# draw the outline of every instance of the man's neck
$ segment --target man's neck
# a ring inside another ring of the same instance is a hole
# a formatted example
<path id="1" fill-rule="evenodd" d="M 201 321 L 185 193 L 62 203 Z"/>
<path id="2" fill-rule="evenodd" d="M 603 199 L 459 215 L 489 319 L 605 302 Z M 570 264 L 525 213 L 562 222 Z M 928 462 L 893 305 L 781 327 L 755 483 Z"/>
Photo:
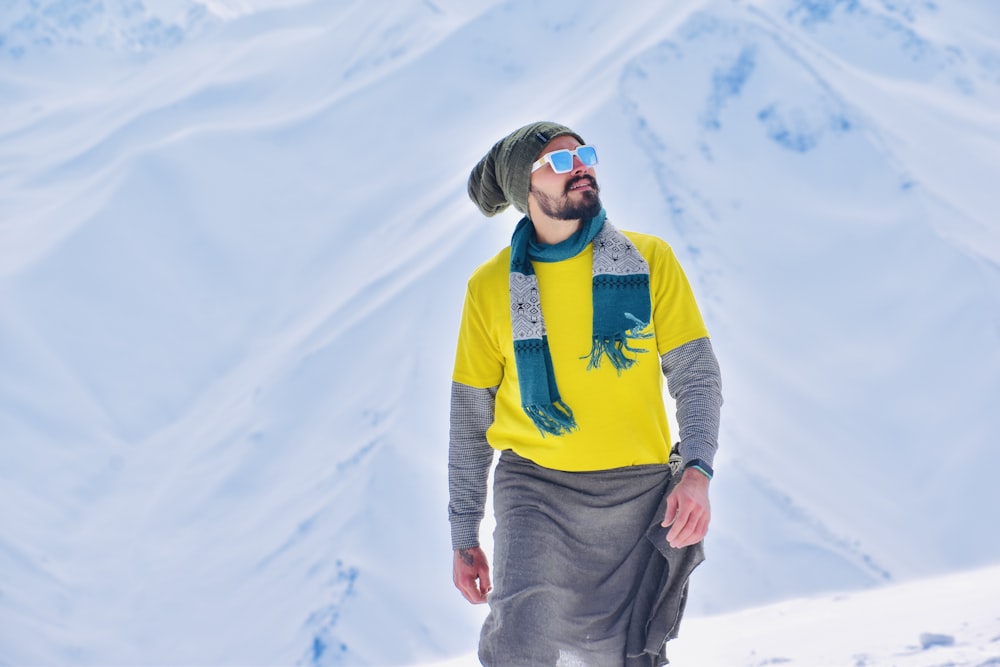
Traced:
<path id="1" fill-rule="evenodd" d="M 579 230 L 583 220 L 562 220 L 551 218 L 543 214 L 539 214 L 531 218 L 538 242 L 549 245 L 555 245 L 567 239 Z"/>

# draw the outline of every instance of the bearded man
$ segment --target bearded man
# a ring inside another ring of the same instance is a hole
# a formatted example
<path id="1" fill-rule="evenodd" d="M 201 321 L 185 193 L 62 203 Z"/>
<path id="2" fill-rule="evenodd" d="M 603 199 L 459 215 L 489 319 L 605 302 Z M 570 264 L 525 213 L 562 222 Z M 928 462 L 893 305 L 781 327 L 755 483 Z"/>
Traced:
<path id="1" fill-rule="evenodd" d="M 498 141 L 471 171 L 467 192 L 484 215 L 493 216 L 511 205 L 523 214 L 509 246 L 477 269 L 468 282 L 453 375 L 448 469 L 455 585 L 469 602 L 491 605 L 480 636 L 479 659 L 486 666 L 541 665 L 633 666 L 666 664 L 666 641 L 676 636 L 686 600 L 689 574 L 703 559 L 702 541 L 711 520 L 708 491 L 717 444 L 722 400 L 719 366 L 689 283 L 669 245 L 658 237 L 616 229 L 602 205 L 595 171 L 598 153 L 574 131 L 556 123 L 540 122 L 524 126 Z M 494 476 L 494 573 L 479 543 L 488 475 L 497 449 L 500 453 Z M 675 401 L 680 442 L 673 448 L 663 395 L 663 380 Z"/>

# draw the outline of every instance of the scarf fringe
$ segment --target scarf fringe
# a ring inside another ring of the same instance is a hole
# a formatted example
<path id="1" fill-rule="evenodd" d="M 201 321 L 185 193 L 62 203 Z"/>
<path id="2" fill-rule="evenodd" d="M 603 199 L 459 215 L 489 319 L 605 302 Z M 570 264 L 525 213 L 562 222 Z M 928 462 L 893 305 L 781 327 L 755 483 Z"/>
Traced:
<path id="1" fill-rule="evenodd" d="M 559 399 L 549 405 L 539 405 L 523 406 L 524 411 L 532 420 L 543 436 L 547 433 L 558 436 L 569 432 L 578 427 L 570 407 Z"/>
<path id="2" fill-rule="evenodd" d="M 623 314 L 637 326 L 621 333 L 610 336 L 594 336 L 587 371 L 600 367 L 601 359 L 606 356 L 619 374 L 628 369 L 638 360 L 634 357 L 629 357 L 625 353 L 639 354 L 648 352 L 648 350 L 630 347 L 628 343 L 632 340 L 648 339 L 654 335 L 650 333 L 646 333 L 642 331 L 648 327 L 648 323 L 643 322 L 630 313 Z"/>

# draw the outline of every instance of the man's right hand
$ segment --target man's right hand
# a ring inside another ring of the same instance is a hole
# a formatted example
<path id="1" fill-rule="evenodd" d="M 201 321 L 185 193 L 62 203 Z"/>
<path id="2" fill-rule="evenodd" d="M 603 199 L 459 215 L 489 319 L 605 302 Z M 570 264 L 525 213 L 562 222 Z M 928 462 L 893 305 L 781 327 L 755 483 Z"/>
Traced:
<path id="1" fill-rule="evenodd" d="M 453 579 L 455 585 L 466 599 L 471 603 L 476 604 L 485 603 L 491 587 L 488 560 L 480 546 L 454 550 Z"/>

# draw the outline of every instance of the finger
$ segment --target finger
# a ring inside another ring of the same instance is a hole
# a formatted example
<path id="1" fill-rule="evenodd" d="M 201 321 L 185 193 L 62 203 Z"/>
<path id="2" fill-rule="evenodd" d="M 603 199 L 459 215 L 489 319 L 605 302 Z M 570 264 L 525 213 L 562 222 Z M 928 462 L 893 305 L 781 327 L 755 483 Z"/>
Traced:
<path id="1" fill-rule="evenodd" d="M 703 515 L 702 517 L 694 518 L 688 521 L 686 528 L 677 537 L 676 541 L 670 543 L 677 548 L 682 548 L 696 544 L 702 540 L 707 531 L 707 520 Z"/>
<path id="2" fill-rule="evenodd" d="M 463 595 L 470 603 L 479 604 L 485 601 L 485 597 L 480 591 L 476 579 L 471 576 L 461 582 L 459 589 Z"/>
<path id="3" fill-rule="evenodd" d="M 471 591 L 468 590 L 466 582 L 461 580 L 456 579 L 455 582 L 456 587 L 465 599 L 470 602 L 474 602 Z"/>
<path id="4" fill-rule="evenodd" d="M 710 522 L 710 518 L 706 513 L 699 522 L 699 526 L 696 537 L 696 541 L 702 541 L 707 534 Z"/>
<path id="5" fill-rule="evenodd" d="M 670 531 L 667 535 L 667 541 L 672 545 L 677 541 L 691 520 L 691 510 L 685 510 L 677 507 L 677 513 L 674 517 L 673 525 L 670 527 Z"/>
<path id="6" fill-rule="evenodd" d="M 675 522 L 679 503 L 675 495 L 671 494 L 667 499 L 666 507 L 663 521 L 661 523 L 661 527 L 668 527 Z"/>
<path id="7" fill-rule="evenodd" d="M 700 523 L 705 514 L 702 508 L 694 503 L 685 503 L 683 508 L 679 509 L 679 516 L 673 527 L 667 537 L 669 543 L 673 546 L 680 548 L 698 541 L 696 538 L 692 543 L 692 536 L 696 536 L 700 528 Z"/>
<path id="8" fill-rule="evenodd" d="M 456 558 L 456 565 L 453 572 L 453 583 L 460 592 L 469 602 L 476 603 L 479 597 L 479 594 L 474 570 L 460 565 Z"/>
<path id="9" fill-rule="evenodd" d="M 693 538 L 695 533 L 694 529 L 694 522 L 689 522 L 685 529 L 680 533 L 677 536 L 671 544 L 676 548 L 683 548 L 689 546 L 695 542 Z"/>
<path id="10" fill-rule="evenodd" d="M 465 572 L 456 569 L 453 575 L 453 582 L 455 586 L 464 596 L 468 597 L 468 578 Z"/>
<path id="11" fill-rule="evenodd" d="M 708 527 L 708 520 L 707 516 L 703 516 L 698 522 L 695 530 L 694 530 L 690 539 L 690 544 L 692 545 L 702 541 L 707 533 Z"/>

